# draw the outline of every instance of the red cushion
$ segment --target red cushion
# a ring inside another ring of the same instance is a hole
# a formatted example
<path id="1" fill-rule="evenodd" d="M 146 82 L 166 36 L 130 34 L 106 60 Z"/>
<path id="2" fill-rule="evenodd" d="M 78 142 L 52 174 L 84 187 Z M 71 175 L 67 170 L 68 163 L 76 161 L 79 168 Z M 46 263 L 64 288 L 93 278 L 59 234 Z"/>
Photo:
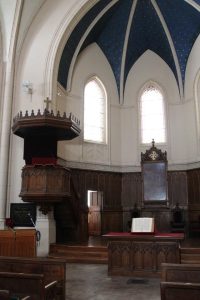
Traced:
<path id="1" fill-rule="evenodd" d="M 33 157 L 32 160 L 32 164 L 57 164 L 57 159 L 54 157 Z"/>

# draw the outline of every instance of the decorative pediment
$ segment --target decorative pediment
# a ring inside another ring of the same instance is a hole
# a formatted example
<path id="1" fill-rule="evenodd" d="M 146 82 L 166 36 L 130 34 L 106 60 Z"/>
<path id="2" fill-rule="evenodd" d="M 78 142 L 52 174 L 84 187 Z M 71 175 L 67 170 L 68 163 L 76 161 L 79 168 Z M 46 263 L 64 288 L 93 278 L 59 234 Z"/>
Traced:
<path id="1" fill-rule="evenodd" d="M 141 153 L 141 162 L 150 161 L 154 162 L 159 161 L 163 161 L 167 162 L 167 152 L 165 151 L 163 152 L 159 149 L 155 147 L 155 142 L 153 138 L 152 143 L 152 147 L 144 153 Z"/>

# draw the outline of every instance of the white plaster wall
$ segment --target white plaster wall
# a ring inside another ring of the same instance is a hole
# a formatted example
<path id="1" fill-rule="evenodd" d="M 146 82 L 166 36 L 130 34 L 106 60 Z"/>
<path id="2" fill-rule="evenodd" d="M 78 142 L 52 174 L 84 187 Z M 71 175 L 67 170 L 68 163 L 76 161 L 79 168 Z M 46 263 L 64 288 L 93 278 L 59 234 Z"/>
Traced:
<path id="1" fill-rule="evenodd" d="M 52 107 L 62 111 L 73 112 L 80 120 L 82 129 L 83 119 L 83 87 L 89 76 L 96 75 L 102 80 L 108 92 L 108 145 L 96 145 L 89 143 L 84 143 L 82 133 L 78 138 L 68 142 L 60 142 L 58 148 L 58 155 L 65 160 L 69 161 L 116 166 L 140 166 L 140 152 L 146 150 L 146 146 L 142 147 L 140 143 L 138 125 L 138 94 L 141 88 L 148 80 L 152 80 L 161 85 L 166 96 L 166 106 L 168 129 L 167 144 L 160 147 L 168 152 L 168 158 L 170 164 L 183 163 L 197 160 L 196 127 L 194 116 L 195 109 L 194 104 L 193 85 L 199 64 L 198 56 L 200 44 L 199 38 L 195 44 L 189 58 L 186 74 L 185 103 L 181 102 L 176 81 L 172 72 L 159 56 L 149 51 L 143 54 L 130 71 L 125 88 L 124 104 L 120 106 L 115 80 L 111 68 L 98 46 L 94 44 L 88 47 L 80 56 L 76 64 L 72 80 L 72 86 L 68 95 L 64 91 L 53 100 Z M 81 5 L 83 5 L 88 1 L 59 0 L 59 2 L 48 0 L 42 6 L 30 25 L 27 32 L 20 39 L 20 52 L 16 70 L 13 111 L 13 116 L 20 111 L 43 109 L 45 105 L 43 99 L 47 96 L 45 86 L 47 78 L 47 73 L 52 67 L 52 59 L 57 59 L 55 51 L 62 51 L 57 46 L 61 41 L 60 48 L 64 45 L 63 37 L 68 30 L 67 28 Z M 20 170 L 24 163 L 22 158 L 23 154 L 23 140 L 15 137 L 11 141 L 12 145 L 11 158 L 10 200 L 13 202 L 14 197 L 19 202 L 18 194 L 21 184 Z M 33 95 L 25 93 L 22 87 L 23 80 L 29 80 L 33 86 Z M 35 10 L 44 2 L 38 0 Z M 57 64 L 52 72 L 56 73 Z M 190 143 L 187 149 L 187 137 Z M 27 24 L 26 17 L 23 22 Z M 56 94 L 56 89 L 52 92 Z"/>
<path id="2" fill-rule="evenodd" d="M 8 193 L 7 198 L 8 196 L 7 207 L 7 215 L 9 215 L 9 211 L 10 203 L 21 202 L 21 197 L 20 199 L 19 194 L 21 190 L 21 179 L 22 167 L 23 167 L 25 163 L 23 159 L 24 140 L 17 136 L 13 135 L 13 137 L 11 143 L 12 151 L 12 155 L 10 161 L 9 177 L 13 180 L 9 180 L 8 189 Z"/>
<path id="3" fill-rule="evenodd" d="M 170 68 L 154 53 L 147 51 L 137 62 L 130 71 L 125 88 L 124 104 L 120 106 L 115 80 L 111 69 L 100 49 L 94 44 L 88 47 L 80 56 L 76 64 L 72 80 L 72 87 L 69 94 L 62 93 L 53 99 L 52 107 L 68 112 L 72 111 L 81 121 L 81 128 L 83 123 L 83 87 L 89 76 L 96 75 L 102 80 L 108 92 L 108 145 L 96 145 L 83 142 L 82 134 L 76 139 L 70 142 L 60 142 L 58 149 L 58 155 L 65 160 L 87 163 L 115 166 L 140 166 L 140 152 L 145 151 L 147 147 L 142 147 L 139 142 L 138 119 L 138 94 L 141 88 L 150 79 L 160 84 L 163 89 L 167 99 L 166 104 L 168 131 L 167 145 L 161 147 L 167 150 L 170 164 L 184 164 L 184 168 L 188 168 L 186 164 L 198 160 L 199 156 L 197 141 L 197 136 L 194 99 L 194 83 L 199 67 L 199 57 L 200 41 L 199 37 L 193 48 L 188 61 L 185 83 L 185 97 L 184 102 L 180 99 L 176 81 Z M 54 65 L 54 59 L 58 59 L 55 52 L 61 52 L 64 42 L 63 36 L 67 36 L 66 32 L 70 32 L 71 21 L 82 5 L 87 4 L 88 0 L 49 0 L 44 2 L 35 18 L 32 15 L 32 22 L 29 28 L 25 16 L 23 20 L 27 30 L 20 32 L 20 44 L 16 67 L 13 112 L 13 116 L 20 111 L 43 109 L 45 105 L 43 99 L 50 95 L 46 86 L 56 86 L 56 81 L 51 83 L 51 71 L 55 79 L 58 63 Z M 23 140 L 13 135 L 11 142 L 9 193 L 9 202 L 17 202 L 21 200 L 18 196 L 21 186 L 21 169 L 24 165 L 23 158 Z M 7 57 L 16 0 L 0 0 L 1 18 L 3 13 L 3 24 L 4 28 L 3 41 L 5 45 L 4 58 Z M 22 84 L 23 80 L 29 80 L 33 86 L 33 95 L 28 94 L 23 91 Z M 38 0 L 34 7 L 35 11 L 43 2 Z M 89 1 L 91 5 L 97 0 Z M 52 94 L 56 94 L 57 90 L 53 90 Z M 33 5 L 30 1 L 26 3 Z"/>
<path id="4" fill-rule="evenodd" d="M 122 121 L 121 126 L 121 164 L 124 166 L 136 166 L 141 164 L 139 163 L 138 162 L 138 145 L 139 141 L 138 134 L 138 123 L 137 104 L 136 106 L 134 102 L 134 105 L 127 106 L 123 105 L 120 112 Z"/>
<path id="5" fill-rule="evenodd" d="M 185 130 L 185 112 L 184 105 L 182 104 L 174 104 L 170 105 L 168 110 L 169 118 L 168 126 L 171 149 L 170 154 L 171 152 L 170 158 L 168 155 L 169 163 L 170 164 L 178 164 L 185 163 L 187 159 L 187 158 L 186 139 L 187 141 Z"/>
<path id="6" fill-rule="evenodd" d="M 185 101 L 187 101 L 194 98 L 194 85 L 195 79 L 199 69 L 200 69 L 200 61 L 199 57 L 200 49 L 200 36 L 199 36 L 194 44 L 189 56 L 186 69 L 185 78 L 185 91 L 184 93 L 185 97 Z"/>
<path id="7" fill-rule="evenodd" d="M 0 3 L 0 17 L 2 29 L 3 39 L 4 50 L 3 53 L 4 61 L 7 61 L 9 53 L 10 40 L 11 40 L 12 29 L 14 18 L 16 4 L 16 0 L 1 0 Z"/>
<path id="8" fill-rule="evenodd" d="M 199 122 L 200 118 L 200 109 L 199 111 L 200 103 L 200 97 L 198 85 L 200 68 L 199 51 L 200 53 L 200 35 L 194 44 L 189 56 L 186 69 L 185 78 L 185 89 L 184 93 L 185 97 L 184 99 L 185 103 L 185 119 L 184 121 L 186 137 L 186 141 L 185 146 L 187 150 L 187 157 L 186 161 L 189 163 L 192 162 L 196 162 L 200 161 L 200 151 L 199 146 L 200 130 L 199 132 L 200 124 Z"/>
<path id="9" fill-rule="evenodd" d="M 19 52 L 27 33 L 29 28 L 38 12 L 41 7 L 46 0 L 25 0 L 23 6 L 23 10 L 19 26 L 19 32 L 17 42 L 17 50 L 15 51 Z"/>
<path id="10" fill-rule="evenodd" d="M 64 35 L 66 29 L 80 8 L 86 1 L 78 1 L 68 0 L 67 2 L 64 0 L 60 0 L 57 2 L 53 0 L 49 0 L 44 2 L 44 3 L 39 10 L 37 15 L 33 19 L 32 23 L 27 32 L 20 50 L 16 74 L 16 88 L 15 92 L 16 96 L 16 100 L 14 106 L 14 115 L 20 109 L 33 109 L 37 110 L 39 108 L 43 109 L 45 105 L 43 104 L 44 97 L 49 96 L 45 94 L 45 83 L 47 75 L 46 73 L 48 68 L 52 68 L 49 56 L 51 52 L 54 48 L 54 44 L 58 45 L 62 38 L 61 33 Z M 33 86 L 33 95 L 31 96 L 23 92 L 22 83 L 25 80 L 29 80 Z M 52 107 L 56 108 L 56 99 L 53 99 Z M 55 52 L 53 55 L 56 56 Z M 33 8 L 36 9 L 37 6 Z"/>
<path id="11" fill-rule="evenodd" d="M 197 158 L 199 162 L 200 160 L 200 70 L 199 68 L 195 81 L 194 85 L 194 89 L 195 107 L 196 124 L 197 134 L 197 139 L 196 137 L 197 143 Z"/>
<path id="12" fill-rule="evenodd" d="M 71 141 L 63 142 L 59 143 L 58 152 L 58 156 L 65 160 L 78 161 L 86 163 L 109 164 L 113 161 L 120 163 L 120 153 L 118 150 L 120 147 L 120 118 L 115 118 L 113 106 L 118 106 L 118 95 L 114 77 L 110 65 L 109 65 L 105 56 L 97 44 L 92 44 L 80 54 L 76 64 L 73 77 L 71 90 L 66 98 L 66 105 L 65 110 L 68 112 L 72 111 L 80 120 L 81 124 L 81 129 L 83 130 L 83 96 L 85 83 L 91 76 L 97 76 L 102 82 L 106 88 L 108 99 L 107 98 L 108 112 L 108 144 L 97 144 L 83 141 L 83 133 L 77 138 Z M 59 98 L 57 98 L 57 102 L 59 103 Z M 110 148 L 113 151 L 110 153 Z M 110 138 L 112 135 L 112 141 Z M 111 122 L 113 123 L 111 127 Z"/>
<path id="13" fill-rule="evenodd" d="M 126 82 L 124 98 L 124 106 L 126 109 L 122 109 L 122 113 L 124 122 L 122 124 L 122 132 L 125 132 L 122 136 L 122 164 L 126 164 L 128 159 L 130 164 L 140 165 L 140 153 L 145 151 L 150 146 L 140 144 L 139 119 L 139 114 L 138 116 L 139 106 L 138 102 L 140 89 L 149 81 L 153 81 L 159 85 L 163 90 L 166 101 L 167 134 L 167 144 L 163 145 L 157 144 L 158 148 L 168 151 L 168 160 L 174 160 L 173 156 L 177 149 L 175 147 L 173 140 L 173 134 L 179 134 L 179 132 L 174 133 L 173 118 L 173 107 L 182 106 L 176 80 L 171 70 L 165 62 L 157 55 L 148 49 L 140 58 L 139 58 L 130 71 Z M 183 124 L 184 117 L 179 116 L 179 121 Z M 186 141 L 181 138 L 181 139 L 182 144 Z M 128 147 L 129 151 L 126 151 Z"/>
<path id="14" fill-rule="evenodd" d="M 0 122 L 2 121 L 2 117 L 3 109 L 2 111 L 3 105 L 3 93 L 4 87 L 3 89 L 4 85 L 4 71 L 3 54 L 3 42 L 2 33 L 1 22 L 0 24 Z M 1 133 L 1 127 L 0 129 L 0 135 Z"/>
<path id="15" fill-rule="evenodd" d="M 45 89 L 46 71 L 49 66 L 49 54 L 51 51 L 53 45 L 62 38 L 59 32 L 64 32 L 66 28 L 80 8 L 80 6 L 87 2 L 87 1 L 70 0 L 66 2 L 65 0 L 53 1 L 55 0 L 47 0 L 43 5 L 31 23 L 29 28 L 21 44 L 20 52 L 17 57 L 17 63 L 15 75 L 15 83 L 13 109 L 13 116 L 15 116 L 21 109 L 24 113 L 27 109 L 30 113 L 33 108 L 36 112 L 39 109 L 43 110 L 45 106 L 44 99 L 50 94 L 45 94 Z M 24 164 L 23 158 L 23 139 L 17 138 L 13 135 L 11 139 L 11 145 L 12 145 L 10 157 L 11 166 L 10 171 L 9 188 L 10 202 L 19 201 L 21 200 L 18 196 L 21 185 L 21 175 L 19 175 L 20 171 Z M 33 95 L 24 92 L 22 84 L 25 79 L 31 82 L 33 87 Z M 56 108 L 56 99 L 53 99 L 53 103 L 52 107 Z M 39 0 L 34 8 L 36 11 L 39 4 Z M 32 2 L 28 2 L 31 7 L 28 8 L 32 9 Z M 22 18 L 26 24 L 26 18 Z"/>
<path id="16" fill-rule="evenodd" d="M 187 163 L 191 163 L 197 161 L 198 161 L 198 144 L 197 129 L 196 122 L 195 103 L 193 99 L 191 101 L 187 101 L 184 106 L 185 111 L 184 113 L 185 117 L 184 122 L 184 130 L 186 138 L 185 141 L 185 145 L 187 152 L 187 160 L 186 158 Z"/>
<path id="17" fill-rule="evenodd" d="M 121 139 L 122 141 L 121 134 L 121 113 L 121 109 L 119 105 L 117 104 L 115 105 L 111 105 L 110 118 L 110 123 L 109 121 L 110 127 L 110 143 L 111 147 L 110 149 L 111 161 L 111 165 L 117 166 L 121 166 Z"/>
<path id="18" fill-rule="evenodd" d="M 55 49 L 54 45 L 59 45 L 59 44 L 66 29 L 82 5 L 88 1 L 84 0 L 67 0 L 69 1 L 61 0 L 57 1 L 51 0 L 46 1 L 37 14 L 30 25 L 27 32 L 21 32 L 20 39 L 20 46 L 18 49 L 16 64 L 17 63 L 15 70 L 15 81 L 13 109 L 13 116 L 21 110 L 25 112 L 26 109 L 30 112 L 33 108 L 36 112 L 40 107 L 41 111 L 45 107 L 44 100 L 47 96 L 51 97 L 51 93 L 45 89 L 45 84 L 54 85 L 49 83 L 52 80 L 51 73 L 56 55 L 57 48 Z M 23 153 L 23 140 L 12 136 L 11 141 L 11 150 L 10 157 L 11 167 L 9 171 L 10 176 L 9 181 L 9 189 L 8 202 L 17 202 L 22 200 L 18 196 L 21 185 L 21 177 L 19 174 L 21 169 L 24 164 L 22 159 Z M 52 223 L 42 221 L 40 224 L 41 229 L 44 233 L 42 237 L 46 237 L 41 242 L 40 249 L 38 249 L 40 255 L 47 255 L 49 243 L 55 239 L 55 230 L 51 229 L 53 228 Z M 33 88 L 33 92 L 31 95 L 23 91 L 22 84 L 25 79 L 31 82 Z M 56 100 L 54 97 L 52 107 L 56 109 Z M 40 222 L 39 218 L 36 222 Z"/>

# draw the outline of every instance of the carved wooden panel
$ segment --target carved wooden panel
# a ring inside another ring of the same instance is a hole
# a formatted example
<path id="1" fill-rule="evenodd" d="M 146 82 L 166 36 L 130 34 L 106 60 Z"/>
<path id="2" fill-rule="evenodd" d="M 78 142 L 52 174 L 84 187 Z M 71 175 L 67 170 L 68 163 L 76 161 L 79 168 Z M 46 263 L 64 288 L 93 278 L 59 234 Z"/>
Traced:
<path id="1" fill-rule="evenodd" d="M 161 269 L 161 263 L 165 262 L 176 263 L 180 263 L 179 245 L 179 241 L 169 239 L 165 241 L 161 239 L 141 238 L 139 240 L 132 238 L 128 240 L 123 238 L 124 237 L 118 238 L 109 241 L 108 246 L 108 274 L 110 275 L 145 276 L 159 276 Z"/>
<path id="2" fill-rule="evenodd" d="M 188 204 L 190 208 L 196 208 L 194 207 L 200 208 L 200 169 L 194 169 L 196 170 L 191 170 L 187 172 L 188 182 Z"/>
<path id="3" fill-rule="evenodd" d="M 17 256 L 28 257 L 32 257 L 36 256 L 36 239 L 35 230 L 33 229 L 21 229 L 17 230 L 0 230 L 0 256 Z"/>
<path id="4" fill-rule="evenodd" d="M 162 209 L 161 208 L 154 210 L 150 209 L 146 209 L 141 212 L 142 217 L 150 217 L 155 219 L 156 229 L 157 231 L 162 232 L 170 232 L 170 225 L 171 217 L 171 213 L 169 209 Z"/>
<path id="5" fill-rule="evenodd" d="M 13 231 L 11 230 L 0 230 L 0 256 L 13 256 L 14 254 L 14 250 L 15 246 L 14 241 L 15 243 L 15 235 Z"/>
<path id="6" fill-rule="evenodd" d="M 36 255 L 36 231 L 33 229 L 24 229 L 26 230 L 21 229 L 20 230 L 16 230 L 15 237 L 15 256 L 20 257 L 35 257 Z"/>
<path id="7" fill-rule="evenodd" d="M 123 217 L 122 211 L 117 211 L 113 210 L 107 211 L 103 210 L 105 211 L 102 211 L 102 234 L 107 233 L 111 231 L 114 231 L 119 232 L 123 231 L 122 215 Z"/>
<path id="8" fill-rule="evenodd" d="M 156 266 L 157 270 L 161 270 L 161 264 L 165 262 L 168 263 L 180 263 L 180 257 L 179 248 L 179 244 L 176 242 L 172 242 L 166 241 L 168 242 L 161 242 L 157 243 L 156 248 Z"/>
<path id="9" fill-rule="evenodd" d="M 131 242 L 132 258 L 132 271 L 136 271 L 151 270 L 151 271 L 155 269 L 155 253 L 156 255 L 155 248 L 155 244 L 152 242 L 141 242 L 134 241 L 136 242 Z"/>
<path id="10" fill-rule="evenodd" d="M 112 231 L 128 231 L 128 226 L 127 225 L 130 220 L 131 215 L 130 213 L 136 203 L 140 211 L 142 216 L 150 216 L 155 217 L 157 229 L 162 232 L 170 231 L 171 211 L 178 201 L 180 206 L 187 210 L 188 201 L 187 190 L 187 172 L 183 171 L 168 171 L 168 186 L 169 204 L 168 208 L 159 207 L 155 209 L 149 208 L 142 208 L 142 183 L 141 172 L 137 172 L 119 173 L 89 170 L 75 169 L 71 169 L 71 176 L 74 186 L 75 191 L 79 198 L 73 197 L 72 201 L 75 205 L 74 210 L 80 210 L 85 212 L 83 219 L 85 223 L 81 227 L 85 237 L 88 235 L 87 204 L 87 190 L 90 190 L 102 192 L 103 200 L 101 210 L 101 230 L 103 234 Z M 62 222 L 66 232 L 66 223 L 69 217 L 64 218 L 64 210 L 61 209 L 60 213 L 57 212 L 56 220 L 64 219 L 58 223 L 60 227 Z M 70 211 L 66 214 L 70 216 Z M 66 236 L 66 233 L 60 235 Z"/>
<path id="11" fill-rule="evenodd" d="M 20 195 L 24 201 L 29 202 L 29 201 L 34 202 L 41 202 L 45 201 L 50 202 L 56 202 L 70 195 L 70 174 L 68 170 L 60 166 L 39 165 L 31 166 L 25 166 L 22 170 L 22 185 Z"/>
<path id="12" fill-rule="evenodd" d="M 178 204 L 179 202 L 179 206 L 187 208 L 188 202 L 187 182 L 187 173 L 184 171 L 171 171 L 169 172 L 168 173 L 168 189 L 169 201 L 170 207 L 175 207 L 177 202 Z"/>
<path id="13" fill-rule="evenodd" d="M 141 207 L 142 193 L 142 182 L 141 173 L 137 172 L 138 173 L 124 173 L 122 176 L 122 205 L 125 207 L 133 207 L 135 203 L 139 206 L 137 207 Z"/>
<path id="14" fill-rule="evenodd" d="M 195 169 L 193 170 L 187 171 L 188 183 L 188 222 L 189 234 L 194 235 L 192 234 L 197 234 L 199 237 L 200 229 L 200 169 Z"/>
<path id="15" fill-rule="evenodd" d="M 131 243 L 128 241 L 111 241 L 113 242 L 109 242 L 108 247 L 109 258 L 108 273 L 109 274 L 113 275 L 113 273 L 116 274 L 125 275 L 128 273 L 126 272 L 131 273 L 132 264 L 131 263 Z"/>

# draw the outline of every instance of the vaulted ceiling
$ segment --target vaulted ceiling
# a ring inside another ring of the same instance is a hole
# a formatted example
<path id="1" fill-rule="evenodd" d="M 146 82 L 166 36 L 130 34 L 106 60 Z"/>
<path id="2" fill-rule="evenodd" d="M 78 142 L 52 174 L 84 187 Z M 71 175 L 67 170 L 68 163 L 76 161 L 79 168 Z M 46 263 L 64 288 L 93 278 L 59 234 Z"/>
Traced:
<path id="1" fill-rule="evenodd" d="M 190 52 L 200 32 L 200 0 L 100 0 L 87 12 L 74 29 L 66 43 L 61 57 L 58 74 L 58 82 L 65 88 L 67 88 L 69 75 L 73 70 L 75 59 L 82 50 L 92 43 L 96 42 L 105 55 L 113 71 L 118 89 L 120 97 L 123 97 L 124 88 L 129 71 L 142 54 L 149 49 L 154 52 L 165 61 L 172 71 L 176 79 L 180 92 L 182 93 L 184 86 L 186 66 Z"/>

